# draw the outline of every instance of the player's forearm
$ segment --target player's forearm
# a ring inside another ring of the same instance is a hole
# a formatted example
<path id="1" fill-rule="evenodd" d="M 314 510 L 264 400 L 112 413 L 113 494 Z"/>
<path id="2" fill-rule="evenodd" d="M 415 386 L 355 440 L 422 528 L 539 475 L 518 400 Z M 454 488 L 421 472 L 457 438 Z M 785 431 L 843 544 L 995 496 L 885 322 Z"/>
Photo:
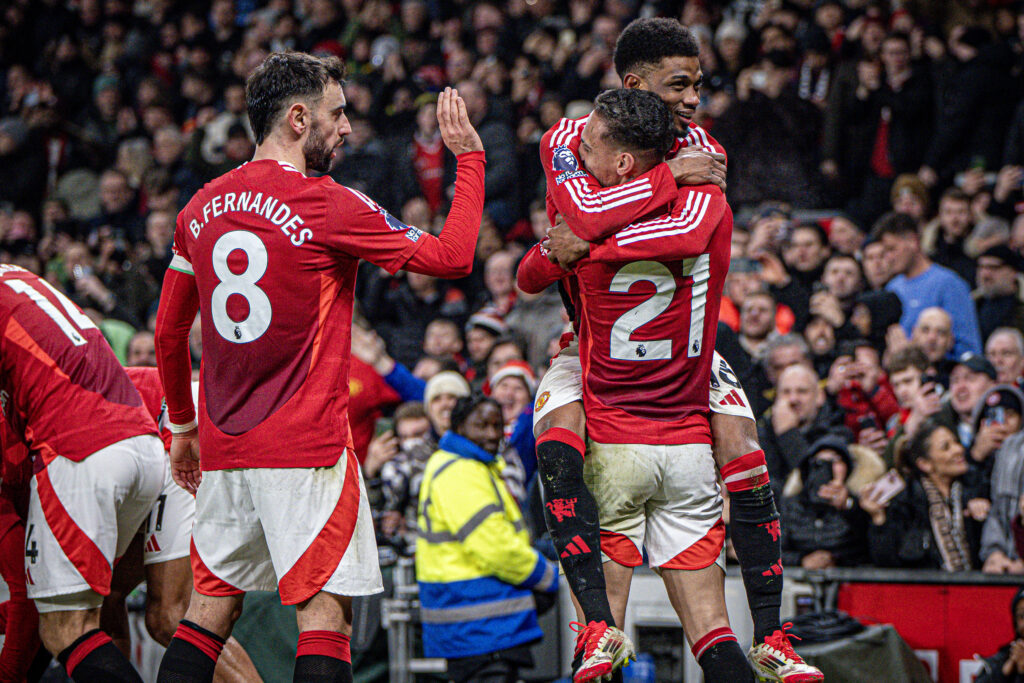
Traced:
<path id="1" fill-rule="evenodd" d="M 529 294 L 535 294 L 539 293 L 565 276 L 568 273 L 557 264 L 549 261 L 541 246 L 537 244 L 529 250 L 520 262 L 517 272 L 517 285 L 523 291 Z"/>
<path id="2" fill-rule="evenodd" d="M 466 277 L 471 271 L 483 212 L 485 156 L 483 152 L 470 152 L 458 156 L 458 167 L 455 196 L 442 232 L 436 237 L 425 234 L 420 238 L 426 240 L 405 265 L 405 270 L 447 278 Z"/>
<path id="3" fill-rule="evenodd" d="M 198 309 L 198 294 L 193 276 L 169 268 L 165 277 L 156 323 L 155 342 L 160 378 L 166 394 L 169 421 L 176 425 L 192 424 L 196 416 L 191 394 L 191 362 L 188 343 L 188 335 Z"/>
<path id="4" fill-rule="evenodd" d="M 674 177 L 666 164 L 662 163 L 634 180 L 620 186 L 602 188 L 591 175 L 566 180 L 560 186 L 549 176 L 548 187 L 559 213 L 577 236 L 588 242 L 594 242 L 602 239 L 658 209 L 671 204 L 677 196 L 677 187 Z"/>

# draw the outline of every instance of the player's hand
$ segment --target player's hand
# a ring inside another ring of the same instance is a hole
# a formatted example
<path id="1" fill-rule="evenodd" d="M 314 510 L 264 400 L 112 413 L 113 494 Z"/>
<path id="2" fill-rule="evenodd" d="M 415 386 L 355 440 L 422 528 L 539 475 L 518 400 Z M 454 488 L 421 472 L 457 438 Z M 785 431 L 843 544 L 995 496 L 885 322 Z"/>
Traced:
<path id="1" fill-rule="evenodd" d="M 556 261 L 563 269 L 570 270 L 575 263 L 589 254 L 589 243 L 575 235 L 561 216 L 557 216 L 555 225 L 548 229 L 547 236 L 544 245 L 554 257 Z"/>
<path id="2" fill-rule="evenodd" d="M 194 495 L 201 482 L 202 474 L 200 467 L 200 450 L 197 428 L 186 433 L 173 435 L 170 450 L 170 466 L 173 479 L 180 486 Z"/>
<path id="3" fill-rule="evenodd" d="M 673 159 L 666 161 L 678 185 L 695 185 L 714 184 L 725 192 L 726 186 L 726 176 L 725 155 L 717 153 L 713 153 L 698 149 L 694 149 L 683 153 Z"/>
<path id="4" fill-rule="evenodd" d="M 457 155 L 469 152 L 485 150 L 479 136 L 469 120 L 465 103 L 456 90 L 446 87 L 438 99 L 437 108 L 437 115 L 440 131 L 444 144 L 452 153 Z"/>

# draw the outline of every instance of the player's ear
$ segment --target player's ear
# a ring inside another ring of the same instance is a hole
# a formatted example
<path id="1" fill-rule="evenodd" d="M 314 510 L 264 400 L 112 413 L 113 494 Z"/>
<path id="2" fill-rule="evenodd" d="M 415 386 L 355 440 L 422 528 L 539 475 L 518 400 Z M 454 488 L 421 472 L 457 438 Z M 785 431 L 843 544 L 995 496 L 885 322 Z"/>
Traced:
<path id="1" fill-rule="evenodd" d="M 300 102 L 295 102 L 289 108 L 286 115 L 286 119 L 294 134 L 301 137 L 311 124 L 311 113 L 304 103 Z"/>
<path id="2" fill-rule="evenodd" d="M 623 79 L 623 87 L 629 89 L 636 89 L 645 90 L 649 89 L 644 79 L 635 73 L 629 72 Z"/>
<path id="3" fill-rule="evenodd" d="M 617 159 L 616 172 L 619 177 L 625 177 L 631 175 L 637 164 L 636 158 L 631 152 L 620 152 Z"/>

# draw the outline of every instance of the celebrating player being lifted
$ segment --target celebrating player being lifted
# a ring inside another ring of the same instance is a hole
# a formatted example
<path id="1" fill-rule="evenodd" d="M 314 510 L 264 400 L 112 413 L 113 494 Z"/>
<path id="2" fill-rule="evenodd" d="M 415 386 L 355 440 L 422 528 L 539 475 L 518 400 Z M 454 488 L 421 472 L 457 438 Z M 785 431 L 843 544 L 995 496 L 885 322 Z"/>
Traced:
<path id="1" fill-rule="evenodd" d="M 353 287 L 360 257 L 394 272 L 402 268 L 442 277 L 466 276 L 470 271 L 483 207 L 484 150 L 456 91 L 444 90 L 436 109 L 443 141 L 459 160 L 456 193 L 443 231 L 437 238 L 398 221 L 363 194 L 307 172 L 328 172 L 337 149 L 351 130 L 345 115 L 342 62 L 298 53 L 274 53 L 251 74 L 246 89 L 248 111 L 258 146 L 253 160 L 204 186 L 178 216 L 173 259 L 164 282 L 156 330 L 158 359 L 172 429 L 171 464 L 176 481 L 197 494 L 192 553 L 194 589 L 188 609 L 161 663 L 160 682 L 209 681 L 222 646 L 240 612 L 245 591 L 279 589 L 283 604 L 297 604 L 298 644 L 294 681 L 352 681 L 349 646 L 352 596 L 380 592 L 382 585 L 368 503 L 351 440 L 347 414 Z M 197 423 L 191 397 L 187 335 L 198 308 L 202 320 L 203 356 Z"/>
<path id="2" fill-rule="evenodd" d="M 700 71 L 696 41 L 686 29 L 671 19 L 635 20 L 619 38 L 614 62 L 625 86 L 652 91 L 670 106 L 678 138 L 669 153 L 672 159 L 629 181 L 605 189 L 580 161 L 580 134 L 588 119 L 560 121 L 541 141 L 542 162 L 548 179 L 548 212 L 553 224 L 560 213 L 578 235 L 595 241 L 656 210 L 675 197 L 677 182 L 724 184 L 724 150 L 704 131 L 690 121 L 699 101 Z M 782 588 L 778 520 L 748 403 L 729 366 L 715 354 L 711 372 L 711 423 L 714 440 L 714 454 L 732 498 L 732 530 L 755 627 L 755 645 L 748 655 L 760 674 L 788 682 L 821 680 L 821 673 L 802 662 L 790 646 L 778 616 Z M 606 599 L 599 558 L 591 551 L 598 539 L 594 500 L 582 483 L 584 429 L 580 364 L 571 345 L 555 358 L 539 390 L 535 416 L 539 467 L 547 490 L 548 514 L 560 498 L 576 499 L 574 516 L 546 516 L 567 574 L 588 623 L 576 643 L 582 663 L 576 674 L 576 681 L 592 680 L 622 662 L 624 636 L 609 628 L 611 612 Z M 566 274 L 561 269 L 549 267 L 535 250 L 522 262 L 520 287 L 542 287 Z M 587 247 L 562 224 L 552 231 L 551 246 L 559 251 L 566 247 L 575 259 L 586 254 Z M 576 280 L 568 277 L 563 288 L 570 309 L 575 302 Z M 634 249 L 646 241 L 633 239 Z"/>

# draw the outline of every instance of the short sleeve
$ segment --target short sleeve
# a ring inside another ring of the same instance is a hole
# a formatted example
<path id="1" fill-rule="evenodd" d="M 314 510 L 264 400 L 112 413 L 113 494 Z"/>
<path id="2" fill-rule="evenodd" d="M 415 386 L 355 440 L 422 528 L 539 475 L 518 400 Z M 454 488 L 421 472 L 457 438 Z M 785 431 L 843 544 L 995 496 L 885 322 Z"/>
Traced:
<path id="1" fill-rule="evenodd" d="M 424 240 L 424 233 L 420 229 L 404 224 L 367 196 L 356 190 L 331 182 L 325 182 L 327 197 L 327 242 L 329 247 L 353 257 L 368 260 L 393 274 L 402 268 L 414 254 Z"/>
<path id="2" fill-rule="evenodd" d="M 184 217 L 184 210 L 177 215 L 175 232 L 172 247 L 172 258 L 169 268 L 190 275 L 194 275 L 194 271 L 188 251 L 187 239 L 186 235 L 187 228 Z"/>

